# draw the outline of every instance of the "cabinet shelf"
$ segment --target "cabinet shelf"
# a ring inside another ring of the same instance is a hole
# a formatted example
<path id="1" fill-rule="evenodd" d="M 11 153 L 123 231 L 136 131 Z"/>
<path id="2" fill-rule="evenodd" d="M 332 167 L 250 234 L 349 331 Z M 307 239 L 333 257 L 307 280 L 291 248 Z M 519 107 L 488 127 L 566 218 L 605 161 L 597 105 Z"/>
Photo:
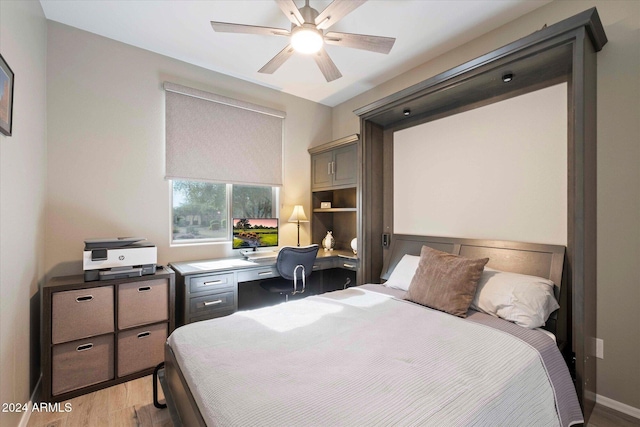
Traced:
<path id="1" fill-rule="evenodd" d="M 326 212 L 328 213 L 349 212 L 356 212 L 358 208 L 315 208 L 314 207 L 313 212 L 318 213 Z"/>
<path id="2" fill-rule="evenodd" d="M 342 250 L 352 254 L 351 243 L 358 233 L 358 224 L 360 208 L 358 204 L 359 185 L 358 180 L 358 158 L 359 136 L 356 134 L 309 149 L 311 157 L 311 242 L 321 245 L 328 232 L 332 232 L 336 250 Z M 328 204 L 329 208 L 322 208 L 323 202 Z"/>

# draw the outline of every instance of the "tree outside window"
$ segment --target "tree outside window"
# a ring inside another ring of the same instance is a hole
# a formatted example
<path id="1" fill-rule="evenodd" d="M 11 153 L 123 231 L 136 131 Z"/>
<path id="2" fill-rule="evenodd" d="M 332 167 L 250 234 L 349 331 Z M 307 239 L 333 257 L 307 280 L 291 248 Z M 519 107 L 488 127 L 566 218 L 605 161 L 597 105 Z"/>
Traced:
<path id="1" fill-rule="evenodd" d="M 278 216 L 276 211 L 278 191 L 276 187 L 252 186 L 215 183 L 181 180 L 172 181 L 173 189 L 172 206 L 173 210 L 172 233 L 172 242 L 177 244 L 184 243 L 200 243 L 210 241 L 227 241 L 231 239 L 231 218 L 270 218 Z"/>

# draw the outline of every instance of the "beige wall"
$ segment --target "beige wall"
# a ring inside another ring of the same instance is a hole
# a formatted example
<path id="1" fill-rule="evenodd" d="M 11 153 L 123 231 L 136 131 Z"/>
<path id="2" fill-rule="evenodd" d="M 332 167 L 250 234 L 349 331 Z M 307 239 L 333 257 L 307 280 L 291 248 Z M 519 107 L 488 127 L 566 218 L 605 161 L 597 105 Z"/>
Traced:
<path id="1" fill-rule="evenodd" d="M 284 185 L 281 192 L 282 244 L 296 244 L 296 226 L 286 222 L 295 204 L 303 204 L 309 210 L 310 164 L 307 149 L 312 143 L 331 140 L 331 108 L 204 69 L 54 22 L 49 22 L 47 76 L 48 150 L 46 269 L 48 276 L 80 273 L 83 239 L 90 237 L 141 235 L 157 245 L 159 264 L 231 255 L 231 243 L 176 247 L 169 246 L 171 217 L 169 181 L 164 180 L 164 91 L 161 83 L 168 81 L 269 107 L 286 112 L 285 129 Z M 301 244 L 309 243 L 309 229 L 303 226 L 301 230 Z"/>
<path id="2" fill-rule="evenodd" d="M 0 403 L 28 403 L 31 389 L 39 377 L 38 334 L 38 287 L 43 277 L 45 227 L 44 222 L 46 163 L 46 21 L 39 2 L 13 2 L 1 1 L 0 6 L 0 52 L 15 74 L 13 121 L 13 134 L 10 138 L 0 134 Z M 18 424 L 22 414 L 1 411 L 0 426 L 12 426 Z"/>
<path id="3" fill-rule="evenodd" d="M 640 270 L 636 267 L 640 256 L 640 229 L 638 222 L 640 215 L 640 145 L 637 140 L 640 133 L 640 36 L 640 1 L 601 0 L 597 1 L 554 1 L 510 23 L 424 64 L 334 108 L 333 113 L 333 138 L 359 132 L 359 121 L 352 111 L 363 106 L 525 36 L 539 29 L 545 24 L 552 24 L 592 7 L 597 7 L 609 41 L 598 55 L 598 314 L 598 337 L 604 339 L 604 359 L 597 361 L 597 395 L 633 407 L 636 417 L 640 410 L 640 335 L 637 331 L 640 324 L 640 311 L 637 307 L 640 297 Z"/>

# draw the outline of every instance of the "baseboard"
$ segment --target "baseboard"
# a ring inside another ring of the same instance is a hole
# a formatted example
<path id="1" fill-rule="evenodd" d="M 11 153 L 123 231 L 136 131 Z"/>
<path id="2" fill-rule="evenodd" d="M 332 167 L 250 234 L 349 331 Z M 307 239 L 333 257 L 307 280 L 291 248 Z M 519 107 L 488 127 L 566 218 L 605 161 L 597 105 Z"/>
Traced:
<path id="1" fill-rule="evenodd" d="M 28 404 L 28 408 L 32 408 L 36 398 L 41 382 L 42 376 L 40 376 L 33 391 Z M 18 427 L 27 427 L 32 411 L 28 410 L 24 412 Z"/>
<path id="2" fill-rule="evenodd" d="M 635 418 L 640 419 L 640 409 L 631 406 L 600 395 L 596 394 L 596 403 L 609 408 L 617 411 L 631 416 Z"/>

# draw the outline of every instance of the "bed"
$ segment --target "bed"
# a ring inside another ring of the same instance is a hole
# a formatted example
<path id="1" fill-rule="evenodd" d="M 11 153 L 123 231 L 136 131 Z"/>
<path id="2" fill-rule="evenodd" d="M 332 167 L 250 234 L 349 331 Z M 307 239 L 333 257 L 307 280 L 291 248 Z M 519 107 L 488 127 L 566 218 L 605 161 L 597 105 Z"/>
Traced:
<path id="1" fill-rule="evenodd" d="M 165 347 L 165 371 L 161 379 L 169 407 L 177 414 L 173 422 L 187 426 L 260 425 L 282 426 L 463 425 L 497 425 L 568 426 L 584 422 L 571 376 L 559 348 L 563 341 L 561 323 L 563 307 L 554 311 L 544 325 L 522 325 L 485 312 L 476 296 L 464 316 L 454 315 L 407 300 L 409 284 L 414 291 L 419 284 L 402 283 L 423 273 L 425 250 L 441 256 L 460 255 L 453 261 L 488 258 L 477 288 L 489 289 L 495 277 L 534 277 L 549 281 L 553 300 L 560 295 L 565 247 L 509 242 L 394 235 L 383 270 L 384 285 L 368 284 L 261 309 L 238 312 L 226 317 L 190 324 L 174 330 Z"/>

